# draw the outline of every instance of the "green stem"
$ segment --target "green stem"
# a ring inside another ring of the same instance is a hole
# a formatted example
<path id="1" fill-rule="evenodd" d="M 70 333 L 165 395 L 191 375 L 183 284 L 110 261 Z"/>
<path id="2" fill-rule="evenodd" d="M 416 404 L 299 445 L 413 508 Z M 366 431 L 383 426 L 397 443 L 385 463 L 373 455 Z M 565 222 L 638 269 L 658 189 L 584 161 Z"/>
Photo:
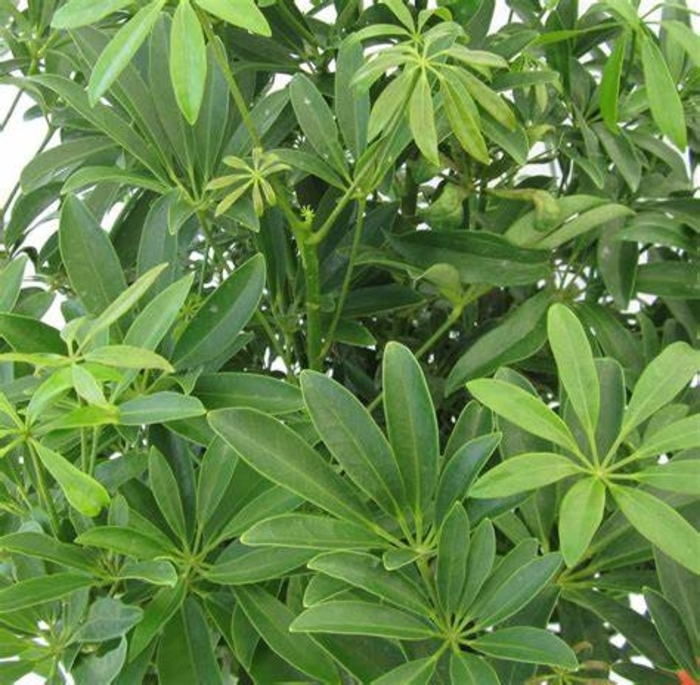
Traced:
<path id="1" fill-rule="evenodd" d="M 322 340 L 320 279 L 318 255 L 316 246 L 304 243 L 301 246 L 304 270 L 306 275 L 306 304 L 307 326 L 307 362 L 310 369 L 319 371 L 322 367 L 321 350 Z"/>
<path id="2" fill-rule="evenodd" d="M 54 536 L 58 536 L 60 525 L 57 513 L 54 506 L 53 501 L 48 495 L 48 491 L 44 477 L 43 468 L 37 455 L 31 443 L 27 443 L 27 449 L 29 453 L 36 486 L 40 501 L 43 505 L 48 515 L 52 531 Z"/>
<path id="3" fill-rule="evenodd" d="M 353 239 L 349 260 L 341 290 L 332 321 L 326 333 L 326 341 L 320 353 L 323 358 L 328 352 L 333 342 L 333 338 L 343 312 L 344 305 L 348 295 L 361 238 L 363 230 L 366 204 L 366 200 L 359 201 Z"/>

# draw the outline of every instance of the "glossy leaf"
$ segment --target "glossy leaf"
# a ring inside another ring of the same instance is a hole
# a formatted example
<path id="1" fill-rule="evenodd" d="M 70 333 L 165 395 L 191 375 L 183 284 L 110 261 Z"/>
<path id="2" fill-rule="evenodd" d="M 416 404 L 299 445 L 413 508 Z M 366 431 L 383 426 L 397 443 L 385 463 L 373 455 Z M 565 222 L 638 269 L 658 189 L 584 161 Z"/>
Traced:
<path id="1" fill-rule="evenodd" d="M 166 459 L 157 449 L 151 448 L 148 457 L 148 464 L 149 478 L 153 495 L 160 510 L 171 529 L 181 540 L 185 540 L 186 534 L 185 518 L 177 482 L 171 468 Z"/>
<path id="2" fill-rule="evenodd" d="M 119 419 L 121 424 L 125 425 L 136 426 L 180 420 L 203 415 L 206 411 L 200 401 L 196 398 L 169 391 L 163 391 L 129 400 L 119 406 Z"/>
<path id="3" fill-rule="evenodd" d="M 436 668 L 436 662 L 434 658 L 430 657 L 405 663 L 380 677 L 372 681 L 372 685 L 428 685 Z"/>
<path id="4" fill-rule="evenodd" d="M 197 121 L 202 103 L 206 81 L 207 67 L 206 51 L 203 34 L 196 13 L 189 0 L 181 0 L 176 8 L 171 29 L 170 54 L 170 73 L 176 98 L 181 111 L 189 123 L 193 124 Z"/>
<path id="5" fill-rule="evenodd" d="M 252 0 L 196 0 L 196 4 L 209 13 L 226 22 L 239 27 L 264 36 L 269 36 L 271 32 L 269 25 L 265 17 Z"/>
<path id="6" fill-rule="evenodd" d="M 661 490 L 700 496 L 700 480 L 697 476 L 700 472 L 700 459 L 675 459 L 668 463 L 656 465 L 634 474 L 635 480 Z M 689 435 L 696 443 L 699 439 L 697 433 Z M 675 428 L 677 424 L 671 424 Z"/>
<path id="7" fill-rule="evenodd" d="M 604 516 L 605 498 L 605 487 L 598 478 L 587 477 L 581 479 L 567 492 L 562 501 L 559 516 L 559 535 L 561 550 L 567 566 L 571 567 L 576 565 L 587 549 Z"/>
<path id="8" fill-rule="evenodd" d="M 459 503 L 454 505 L 442 524 L 440 531 L 437 550 L 436 583 L 438 597 L 440 604 L 446 613 L 453 614 L 457 612 L 464 587 L 466 575 L 470 536 L 469 519 L 463 506 Z"/>
<path id="9" fill-rule="evenodd" d="M 497 674 L 489 664 L 482 658 L 470 653 L 464 652 L 457 654 L 452 654 L 450 658 L 450 675 L 452 683 L 460 683 L 464 685 L 500 685 L 500 681 Z"/>
<path id="10" fill-rule="evenodd" d="M 63 598 L 78 590 L 89 587 L 95 583 L 94 579 L 86 575 L 71 573 L 57 573 L 55 574 L 30 578 L 0 589 L 0 614 L 23 610 L 36 605 Z"/>
<path id="11" fill-rule="evenodd" d="M 438 144 L 431 90 L 427 75 L 422 71 L 414 87 L 409 103 L 409 123 L 416 145 L 429 162 L 438 165 L 439 161 L 437 145 Z"/>

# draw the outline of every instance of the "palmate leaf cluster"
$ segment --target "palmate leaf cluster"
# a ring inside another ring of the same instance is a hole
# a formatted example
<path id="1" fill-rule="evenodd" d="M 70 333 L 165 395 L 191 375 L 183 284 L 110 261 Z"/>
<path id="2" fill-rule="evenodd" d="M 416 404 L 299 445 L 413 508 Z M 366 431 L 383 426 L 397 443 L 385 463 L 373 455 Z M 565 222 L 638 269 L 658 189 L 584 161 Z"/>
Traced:
<path id="1" fill-rule="evenodd" d="M 35 673 L 52 683 L 258 683 L 495 684 L 609 682 L 616 677 L 657 685 L 699 676 L 700 428 L 697 388 L 700 206 L 693 185 L 698 152 L 699 40 L 684 2 L 665 2 L 647 17 L 629 0 L 610 0 L 584 7 L 573 0 L 441 0 L 430 10 L 423 1 L 291 0 L 0 0 L 0 79 L 19 94 L 8 115 L 45 120 L 47 139 L 25 167 L 0 217 L 0 684 Z"/>

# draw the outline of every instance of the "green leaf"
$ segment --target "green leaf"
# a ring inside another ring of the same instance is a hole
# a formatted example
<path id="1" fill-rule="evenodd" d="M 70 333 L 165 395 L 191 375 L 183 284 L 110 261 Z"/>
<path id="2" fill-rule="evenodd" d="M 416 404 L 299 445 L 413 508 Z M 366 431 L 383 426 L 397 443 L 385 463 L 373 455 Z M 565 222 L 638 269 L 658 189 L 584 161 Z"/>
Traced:
<path id="1" fill-rule="evenodd" d="M 605 505 L 605 486 L 596 478 L 586 478 L 580 480 L 567 492 L 562 501 L 559 516 L 559 535 L 561 551 L 567 566 L 571 567 L 575 566 L 584 554 L 588 547 L 603 518 Z"/>
<path id="2" fill-rule="evenodd" d="M 405 3 L 400 0 L 382 0 L 382 3 L 386 5 L 405 27 L 410 31 L 414 31 L 415 25 L 411 13 Z"/>
<path id="3" fill-rule="evenodd" d="M 143 581 L 154 585 L 174 587 L 178 579 L 177 573 L 172 563 L 164 560 L 158 560 L 156 561 L 128 562 L 121 567 L 118 574 L 119 579 L 130 579 Z"/>
<path id="4" fill-rule="evenodd" d="M 380 599 L 423 616 L 429 615 L 430 607 L 423 590 L 414 584 L 400 573 L 387 571 L 377 557 L 365 553 L 348 551 L 337 551 L 318 555 L 308 563 L 308 567 L 371 593 Z"/>
<path id="5" fill-rule="evenodd" d="M 385 347 L 383 365 L 384 410 L 389 440 L 402 476 L 407 500 L 417 522 L 422 521 L 435 492 L 438 474 L 439 438 L 435 412 L 428 388 L 419 363 L 407 347 L 395 342 L 389 342 Z"/>
<path id="6" fill-rule="evenodd" d="M 293 78 L 289 86 L 290 99 L 299 124 L 308 141 L 321 158 L 343 176 L 347 174 L 347 163 L 341 146 L 338 140 L 338 130 L 331 110 L 320 92 L 310 79 L 301 73 L 297 73 Z"/>
<path id="7" fill-rule="evenodd" d="M 685 629 L 679 613 L 671 602 L 658 592 L 650 588 L 645 588 L 643 593 L 645 601 L 650 613 L 658 634 L 671 655 L 681 667 L 689 673 L 695 673 L 697 669 L 697 664 L 692 643 Z"/>
<path id="8" fill-rule="evenodd" d="M 550 344 L 557 366 L 560 381 L 574 410 L 591 441 L 593 442 L 600 410 L 600 389 L 592 352 L 583 327 L 578 319 L 568 307 L 557 303 L 548 310 L 548 335 Z"/>
<path id="9" fill-rule="evenodd" d="M 487 147 L 480 130 L 480 125 L 478 113 L 476 106 L 470 94 L 463 88 L 457 87 L 448 80 L 443 80 L 441 84 L 441 90 L 445 110 L 452 130 L 465 151 L 478 161 L 484 164 L 490 164 L 490 159 Z"/>
<path id="10" fill-rule="evenodd" d="M 579 451 L 575 441 L 568 427 L 563 420 L 538 398 L 512 383 L 496 379 L 480 379 L 467 383 L 468 390 L 475 398 L 508 421 L 528 432 L 559 445 L 576 453 Z"/>
<path id="11" fill-rule="evenodd" d="M 572 649 L 558 637 L 542 629 L 530 627 L 507 627 L 485 634 L 477 639 L 470 642 L 470 646 L 481 653 L 500 659 L 517 661 L 527 663 L 544 664 L 567 670 L 576 670 L 579 666 L 576 656 Z"/>
<path id="12" fill-rule="evenodd" d="M 662 490 L 700 496 L 700 459 L 674 459 L 668 463 L 656 465 L 634 474 L 634 479 L 640 482 Z M 695 442 L 700 442 L 699 427 L 695 424 L 696 433 L 691 435 Z M 671 424 L 670 428 L 675 428 L 677 424 Z M 700 414 L 695 416 L 700 419 Z"/>
<path id="13" fill-rule="evenodd" d="M 102 0 L 98 3 L 93 0 L 70 0 L 55 12 L 51 24 L 55 28 L 60 29 L 75 28 L 96 23 L 111 14 L 131 4 L 133 0 Z"/>
<path id="14" fill-rule="evenodd" d="M 367 147 L 367 136 L 370 107 L 369 93 L 365 92 L 361 94 L 354 91 L 351 84 L 355 74 L 364 62 L 362 46 L 358 43 L 351 40 L 346 40 L 341 43 L 336 60 L 335 95 L 334 106 L 339 127 L 346 145 L 357 160 Z"/>
<path id="15" fill-rule="evenodd" d="M 154 0 L 138 11 L 128 22 L 121 27 L 101 54 L 94 67 L 88 85 L 88 93 L 90 104 L 94 105 L 103 96 L 126 67 L 150 33 L 163 7 L 165 0 Z"/>
<path id="16" fill-rule="evenodd" d="M 204 38 L 198 17 L 189 0 L 180 0 L 173 17 L 170 46 L 170 73 L 177 102 L 181 111 L 191 126 L 197 121 L 203 99 L 207 73 L 207 60 Z"/>
<path id="17" fill-rule="evenodd" d="M 48 353 L 62 355 L 66 355 L 67 350 L 58 330 L 38 320 L 17 314 L 8 314 L 0 313 L 0 335 L 16 352 L 29 353 Z"/>
<path id="18" fill-rule="evenodd" d="M 437 595 L 441 606 L 447 614 L 457 613 L 465 582 L 469 549 L 469 534 L 470 530 L 469 521 L 466 511 L 460 503 L 456 503 L 441 525 L 437 549 L 436 578 Z"/>
<path id="19" fill-rule="evenodd" d="M 483 476 L 470 488 L 469 496 L 476 498 L 487 498 L 504 497 L 539 488 L 559 481 L 567 477 L 581 473 L 582 468 L 570 459 L 554 453 L 545 452 L 521 454 L 508 459 L 490 470 Z"/>
<path id="20" fill-rule="evenodd" d="M 359 401 L 338 383 L 319 373 L 304 371 L 300 378 L 304 401 L 315 428 L 333 456 L 348 476 L 390 516 L 397 516 L 407 504 L 402 479 L 396 459 L 384 435 Z"/>
<path id="21" fill-rule="evenodd" d="M 409 123 L 413 137 L 418 148 L 428 161 L 435 165 L 439 165 L 438 143 L 430 84 L 424 71 L 421 71 L 412 92 L 409 103 Z"/>
<path id="22" fill-rule="evenodd" d="M 28 531 L 9 534 L 0 538 L 0 551 L 32 557 L 45 560 L 85 572 L 90 573 L 96 573 L 96 559 L 78 546 L 62 542 L 42 533 Z"/>
<path id="23" fill-rule="evenodd" d="M 106 652 L 98 656 L 95 652 L 82 660 L 72 674 L 76 683 L 88 683 L 99 682 L 105 685 L 111 685 L 122 671 L 127 653 L 127 643 L 126 638 L 122 636 L 117 647 Z"/>
<path id="24" fill-rule="evenodd" d="M 121 169 L 117 167 L 90 166 L 81 168 L 70 176 L 63 185 L 61 189 L 61 195 L 73 194 L 86 188 L 108 183 L 113 183 L 129 187 L 143 188 L 162 194 L 167 192 L 167 186 L 156 180 L 152 176 L 148 176 Z"/>
<path id="25" fill-rule="evenodd" d="M 254 584 L 258 584 L 268 580 L 278 579 L 306 564 L 315 552 L 304 549 L 286 547 L 266 548 L 251 548 L 235 540 L 219 558 L 216 563 L 209 568 L 203 574 L 209 581 L 222 585 L 233 585 L 238 586 Z"/>
<path id="26" fill-rule="evenodd" d="M 258 9 L 253 0 L 196 0 L 196 4 L 209 13 L 228 23 L 260 35 L 271 36 L 271 29 L 263 13 Z"/>
<path id="27" fill-rule="evenodd" d="M 371 681 L 371 685 L 427 685 L 430 683 L 437 664 L 434 656 L 408 662 L 397 667 L 386 673 L 378 678 Z"/>
<path id="28" fill-rule="evenodd" d="M 268 479 L 289 490 L 340 518 L 364 524 L 373 518 L 344 479 L 339 476 L 333 468 L 296 433 L 275 419 L 251 409 L 225 409 L 211 412 L 208 417 L 209 422 L 216 433 L 222 437 L 243 460 Z"/>
<path id="29" fill-rule="evenodd" d="M 117 255 L 107 233 L 103 231 L 86 206 L 76 198 L 69 196 L 64 200 L 59 222 L 59 240 L 61 256 L 72 287 L 89 313 L 98 317 L 126 288 L 125 278 Z"/>
<path id="30" fill-rule="evenodd" d="M 509 312 L 500 324 L 470 344 L 450 372 L 446 381 L 446 392 L 451 393 L 461 388 L 466 381 L 489 375 L 500 367 L 529 357 L 540 349 L 546 340 L 545 314 L 551 299 L 551 292 L 543 291 L 525 301 L 522 305 Z"/>
<path id="31" fill-rule="evenodd" d="M 460 601 L 460 614 L 470 608 L 480 592 L 492 569 L 496 556 L 496 541 L 494 527 L 488 519 L 484 519 L 476 528 L 472 535 L 469 554 L 467 558 L 466 581 Z"/>
<path id="32" fill-rule="evenodd" d="M 208 624 L 199 603 L 192 597 L 188 597 L 167 624 L 159 643 L 157 661 L 159 682 L 175 683 L 200 682 L 210 685 L 220 685 L 224 682 L 215 652 Z"/>
<path id="33" fill-rule="evenodd" d="M 197 487 L 197 520 L 199 529 L 203 530 L 212 517 L 225 494 L 233 476 L 238 460 L 237 455 L 218 437 L 211 442 L 202 458 L 199 471 Z"/>
<path id="34" fill-rule="evenodd" d="M 688 521 L 666 503 L 641 489 L 615 485 L 610 487 L 612 493 L 623 514 L 638 531 L 667 555 L 696 574 L 700 573 L 700 558 L 696 552 L 700 545 L 700 535 Z"/>
<path id="35" fill-rule="evenodd" d="M 336 519 L 308 514 L 287 514 L 262 521 L 254 526 L 241 537 L 242 542 L 249 545 L 280 546 L 321 550 L 378 548 L 386 544 L 383 540 L 362 526 Z"/>
<path id="36" fill-rule="evenodd" d="M 579 236 L 600 228 L 604 224 L 634 215 L 634 211 L 625 205 L 612 203 L 600 206 L 581 213 L 579 216 L 565 223 L 560 227 L 536 240 L 531 246 L 541 249 L 554 249 Z"/>
<path id="37" fill-rule="evenodd" d="M 458 69 L 452 72 L 467 90 L 475 101 L 485 110 L 499 123 L 507 129 L 513 131 L 516 127 L 516 120 L 514 114 L 504 99 L 481 81 L 466 70 Z M 473 55 L 476 51 L 468 51 Z"/>
<path id="38" fill-rule="evenodd" d="M 100 526 L 89 529 L 76 538 L 77 544 L 102 548 L 110 551 L 139 559 L 151 559 L 171 556 L 175 550 L 171 544 L 166 545 L 160 539 L 142 532 L 132 527 L 113 525 L 115 526 Z"/>
<path id="39" fill-rule="evenodd" d="M 248 407 L 273 415 L 287 414 L 301 410 L 304 404 L 299 387 L 270 376 L 247 372 L 219 372 L 215 374 L 204 374 L 197 379 L 194 394 L 210 409 L 241 407 Z"/>
<path id="40" fill-rule="evenodd" d="M 42 576 L 21 581 L 0 590 L 0 614 L 20 611 L 33 606 L 65 597 L 78 590 L 92 586 L 96 581 L 90 576 L 68 573 L 57 573 L 50 575 Z"/>
<path id="41" fill-rule="evenodd" d="M 629 32 L 623 32 L 618 38 L 612 51 L 603 68 L 599 92 L 600 109 L 603 120 L 610 130 L 614 132 L 618 131 L 618 110 L 620 82 L 625 55 Z"/>
<path id="42" fill-rule="evenodd" d="M 496 673 L 487 661 L 473 654 L 462 652 L 451 654 L 450 661 L 450 675 L 452 683 L 460 683 L 460 685 L 500 685 L 500 681 Z"/>
<path id="43" fill-rule="evenodd" d="M 687 387 L 700 367 L 700 352 L 683 342 L 676 342 L 667 347 L 647 365 L 638 380 L 624 416 L 621 433 L 625 435 L 671 401 L 682 390 Z"/>
<path id="44" fill-rule="evenodd" d="M 662 54 L 654 39 L 645 33 L 641 35 L 641 57 L 647 96 L 652 117 L 662 133 L 667 136 L 679 149 L 684 150 L 687 144 L 686 124 L 682 102 L 675 84 Z"/>
<path id="45" fill-rule="evenodd" d="M 119 420 L 122 425 L 135 426 L 162 423 L 204 415 L 206 411 L 204 407 L 197 398 L 169 391 L 163 391 L 129 400 L 119 406 Z"/>
<path id="46" fill-rule="evenodd" d="M 431 624 L 404 612 L 381 604 L 362 601 L 328 601 L 305 610 L 292 623 L 289 629 L 293 632 L 311 632 L 366 635 L 407 640 L 420 640 L 433 637 L 436 630 Z"/>
<path id="47" fill-rule="evenodd" d="M 234 590 L 237 599 L 247 617 L 265 641 L 274 652 L 301 671 L 322 682 L 337 682 L 338 676 L 333 662 L 323 649 L 308 635 L 294 633 L 289 631 L 295 617 L 288 608 L 274 597 L 259 587 L 239 587 Z"/>
<path id="48" fill-rule="evenodd" d="M 151 447 L 148 457 L 148 465 L 150 486 L 157 505 L 173 532 L 182 540 L 186 540 L 186 530 L 184 513 L 177 482 L 172 470 L 166 459 L 155 447 Z"/>
<path id="49" fill-rule="evenodd" d="M 100 597 L 91 604 L 87 618 L 80 628 L 75 639 L 85 642 L 103 642 L 123 636 L 127 632 L 143 618 L 143 612 L 139 607 L 128 605 L 117 599 L 110 597 Z"/>
<path id="50" fill-rule="evenodd" d="M 0 271 L 0 313 L 7 313 L 11 312 L 19 296 L 28 259 L 25 255 L 21 255 L 13 259 Z"/>
<path id="51" fill-rule="evenodd" d="M 500 442 L 501 434 L 497 433 L 482 435 L 464 444 L 451 454 L 450 450 L 456 446 L 452 445 L 457 426 L 453 432 L 445 454 L 450 459 L 442 471 L 438 485 L 435 501 L 435 520 L 439 525 L 455 502 L 464 499 L 472 483 L 476 478 L 488 459 Z"/>
<path id="52" fill-rule="evenodd" d="M 173 587 L 162 588 L 147 605 L 144 610 L 142 619 L 137 625 L 130 639 L 128 657 L 129 661 L 133 661 L 152 641 L 159 633 L 165 625 L 180 607 L 186 595 L 186 583 L 182 581 Z"/>
<path id="53" fill-rule="evenodd" d="M 38 442 L 33 441 L 32 446 L 43 465 L 56 481 L 60 487 L 69 503 L 78 511 L 86 516 L 93 517 L 98 515 L 103 507 L 109 505 L 110 499 L 108 492 L 99 482 L 77 468 L 61 455 Z"/>
<path id="54" fill-rule="evenodd" d="M 149 350 L 128 345 L 109 345 L 93 349 L 83 355 L 85 361 L 118 368 L 142 370 L 149 369 L 158 369 L 169 373 L 175 370 L 165 358 Z"/>
<path id="55" fill-rule="evenodd" d="M 180 335 L 172 355 L 174 365 L 179 369 L 196 367 L 218 357 L 230 342 L 235 338 L 255 312 L 261 296 L 265 282 L 265 262 L 262 255 L 256 255 L 237 267 L 229 277 L 208 297 Z"/>

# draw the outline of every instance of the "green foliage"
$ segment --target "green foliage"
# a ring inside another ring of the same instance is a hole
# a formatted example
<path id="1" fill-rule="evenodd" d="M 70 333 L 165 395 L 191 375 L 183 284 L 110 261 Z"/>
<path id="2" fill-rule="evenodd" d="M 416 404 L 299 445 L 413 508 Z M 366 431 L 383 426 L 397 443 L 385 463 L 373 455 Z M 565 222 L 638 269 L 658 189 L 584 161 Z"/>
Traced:
<path id="1" fill-rule="evenodd" d="M 34 0 L 0 3 L 0 80 L 32 100 L 25 116 L 45 119 L 48 136 L 21 174 L 0 215 L 0 683 L 35 673 L 51 684 L 75 683 L 360 683 L 414 685 L 608 682 L 617 674 L 641 683 L 676 683 L 678 670 L 699 678 L 700 418 L 698 411 L 698 200 L 694 195 L 699 143 L 698 40 L 684 2 L 663 2 L 657 21 L 626 0 L 607 0 L 582 10 L 577 2 L 440 0 L 432 10 L 421 0 L 297 2 L 290 0 Z M 643 615 L 631 608 L 631 594 L 645 598 Z"/>

